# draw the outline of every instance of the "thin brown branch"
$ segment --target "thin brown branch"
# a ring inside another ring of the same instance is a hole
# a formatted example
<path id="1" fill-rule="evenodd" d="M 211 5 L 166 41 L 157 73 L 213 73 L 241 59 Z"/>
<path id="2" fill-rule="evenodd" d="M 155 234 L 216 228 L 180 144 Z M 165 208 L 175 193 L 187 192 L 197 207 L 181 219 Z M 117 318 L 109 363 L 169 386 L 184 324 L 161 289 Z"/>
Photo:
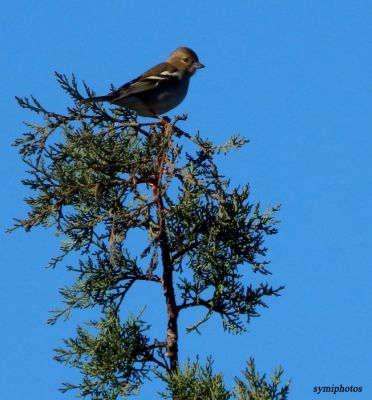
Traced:
<path id="1" fill-rule="evenodd" d="M 171 259 L 172 263 L 173 263 L 190 251 L 197 247 L 200 243 L 200 241 L 196 241 L 185 247 L 181 250 L 171 256 Z"/>
<path id="2" fill-rule="evenodd" d="M 156 185 L 153 185 L 154 198 L 157 204 L 157 215 L 159 230 L 159 244 L 163 267 L 163 288 L 167 311 L 167 331 L 166 346 L 167 352 L 166 354 L 169 359 L 170 365 L 170 371 L 175 372 L 178 370 L 178 312 L 175 295 L 173 277 L 173 273 L 174 267 L 171 258 L 171 252 L 168 235 L 166 230 L 165 209 L 162 194 L 162 178 L 169 148 L 172 134 L 173 134 L 173 125 L 169 123 L 165 123 L 163 129 L 163 133 L 166 137 L 166 144 L 159 155 L 158 160 L 158 177 Z"/>

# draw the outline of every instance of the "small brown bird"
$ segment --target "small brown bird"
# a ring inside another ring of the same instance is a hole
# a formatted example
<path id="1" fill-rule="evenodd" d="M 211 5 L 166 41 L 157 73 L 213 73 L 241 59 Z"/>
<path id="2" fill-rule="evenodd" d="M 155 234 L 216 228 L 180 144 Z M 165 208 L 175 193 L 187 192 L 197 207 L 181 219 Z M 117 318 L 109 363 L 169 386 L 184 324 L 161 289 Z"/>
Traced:
<path id="1" fill-rule="evenodd" d="M 82 100 L 82 102 L 101 102 L 106 101 L 133 110 L 140 116 L 161 118 L 161 115 L 174 108 L 181 103 L 187 94 L 190 78 L 197 70 L 205 66 L 199 62 L 198 57 L 192 49 L 185 47 L 181 47 L 172 52 L 166 61 L 153 67 L 135 79 L 133 79 L 116 90 L 104 96 L 93 97 Z"/>

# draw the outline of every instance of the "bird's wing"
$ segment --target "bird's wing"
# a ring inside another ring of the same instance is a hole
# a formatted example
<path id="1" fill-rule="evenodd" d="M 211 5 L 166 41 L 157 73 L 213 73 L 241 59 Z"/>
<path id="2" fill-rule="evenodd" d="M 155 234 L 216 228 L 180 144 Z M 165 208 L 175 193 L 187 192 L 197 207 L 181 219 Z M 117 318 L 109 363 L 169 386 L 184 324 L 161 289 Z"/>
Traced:
<path id="1" fill-rule="evenodd" d="M 110 94 L 115 100 L 129 96 L 160 88 L 166 86 L 178 83 L 181 78 L 181 71 L 170 63 L 165 62 L 157 65 L 144 73 L 140 76 L 128 82 Z"/>

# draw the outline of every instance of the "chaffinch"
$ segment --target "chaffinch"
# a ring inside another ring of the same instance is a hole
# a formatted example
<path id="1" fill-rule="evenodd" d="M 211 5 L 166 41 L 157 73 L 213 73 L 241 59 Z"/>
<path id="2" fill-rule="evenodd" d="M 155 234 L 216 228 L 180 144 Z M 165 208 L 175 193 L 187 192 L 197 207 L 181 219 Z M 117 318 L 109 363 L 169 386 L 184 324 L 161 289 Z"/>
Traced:
<path id="1" fill-rule="evenodd" d="M 188 89 L 190 77 L 194 74 L 197 69 L 204 68 L 204 65 L 200 63 L 195 52 L 189 48 L 185 47 L 181 47 L 172 52 L 166 61 L 153 67 L 135 79 L 133 79 L 116 90 L 104 96 L 93 97 L 82 100 L 82 102 L 101 102 L 106 101 L 133 110 L 140 116 L 161 118 L 161 115 L 178 106 L 186 96 Z"/>

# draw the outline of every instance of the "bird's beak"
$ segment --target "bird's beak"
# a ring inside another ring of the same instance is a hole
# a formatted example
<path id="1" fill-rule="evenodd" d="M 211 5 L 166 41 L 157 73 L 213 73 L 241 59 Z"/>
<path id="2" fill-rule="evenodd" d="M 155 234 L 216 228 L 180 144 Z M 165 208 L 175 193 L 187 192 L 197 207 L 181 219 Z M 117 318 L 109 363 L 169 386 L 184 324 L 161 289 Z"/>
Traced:
<path id="1" fill-rule="evenodd" d="M 195 62 L 194 64 L 193 62 L 193 66 L 195 70 L 198 69 L 205 68 L 205 65 L 204 65 L 199 62 Z"/>

